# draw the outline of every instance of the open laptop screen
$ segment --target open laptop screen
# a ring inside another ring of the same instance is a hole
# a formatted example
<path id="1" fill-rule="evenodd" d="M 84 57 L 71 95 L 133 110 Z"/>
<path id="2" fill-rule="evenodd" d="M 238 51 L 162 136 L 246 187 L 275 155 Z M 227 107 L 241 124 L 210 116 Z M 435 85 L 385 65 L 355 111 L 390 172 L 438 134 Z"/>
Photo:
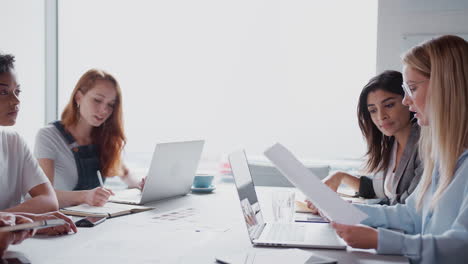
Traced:
<path id="1" fill-rule="evenodd" d="M 262 228 L 264 223 L 257 197 L 248 164 L 245 153 L 242 149 L 241 151 L 234 152 L 229 155 L 229 160 L 233 175 L 236 185 L 244 217 L 248 230 L 250 238 L 255 239 Z"/>

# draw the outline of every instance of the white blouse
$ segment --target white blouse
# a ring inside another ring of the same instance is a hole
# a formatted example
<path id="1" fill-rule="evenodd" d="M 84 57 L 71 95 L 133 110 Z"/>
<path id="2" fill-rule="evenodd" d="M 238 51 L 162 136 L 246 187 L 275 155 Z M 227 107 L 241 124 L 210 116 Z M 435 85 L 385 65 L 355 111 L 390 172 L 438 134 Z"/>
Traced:
<path id="1" fill-rule="evenodd" d="M 398 147 L 397 146 L 397 142 L 394 142 L 391 152 L 390 160 L 388 168 L 386 172 L 384 183 L 384 192 L 386 196 L 390 199 L 392 199 L 394 195 L 392 192 L 394 186 L 393 185 L 395 176 L 396 158 L 397 151 Z"/>

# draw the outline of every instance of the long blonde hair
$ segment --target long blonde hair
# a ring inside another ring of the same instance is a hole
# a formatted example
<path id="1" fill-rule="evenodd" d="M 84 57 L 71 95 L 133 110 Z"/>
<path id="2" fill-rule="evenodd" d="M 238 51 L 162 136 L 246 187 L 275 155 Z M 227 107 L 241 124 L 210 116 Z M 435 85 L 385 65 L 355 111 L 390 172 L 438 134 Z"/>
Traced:
<path id="1" fill-rule="evenodd" d="M 468 147 L 468 44 L 463 38 L 450 35 L 446 35 L 426 42 L 414 47 L 403 56 L 403 63 L 429 79 L 429 83 L 426 101 L 426 108 L 425 112 L 429 121 L 429 126 L 422 127 L 419 148 L 424 164 L 424 169 L 417 204 L 418 209 L 422 209 L 423 198 L 432 182 L 432 175 L 434 168 L 438 169 L 440 176 L 437 188 L 431 201 L 430 208 L 434 208 L 446 189 L 453 179 L 458 158 Z"/>
<path id="2" fill-rule="evenodd" d="M 111 82 L 115 87 L 117 96 L 112 113 L 106 121 L 101 126 L 93 128 L 91 134 L 92 142 L 97 145 L 102 173 L 106 176 L 112 176 L 121 174 L 122 170 L 121 153 L 126 142 L 123 125 L 122 96 L 121 90 L 118 82 L 112 75 L 102 70 L 96 69 L 91 69 L 82 75 L 75 87 L 72 93 L 69 101 L 61 115 L 61 120 L 66 129 L 78 123 L 79 117 L 79 109 L 75 101 L 75 97 L 78 91 L 81 91 L 84 95 L 90 90 L 94 88 L 96 81 L 101 80 L 105 80 Z"/>

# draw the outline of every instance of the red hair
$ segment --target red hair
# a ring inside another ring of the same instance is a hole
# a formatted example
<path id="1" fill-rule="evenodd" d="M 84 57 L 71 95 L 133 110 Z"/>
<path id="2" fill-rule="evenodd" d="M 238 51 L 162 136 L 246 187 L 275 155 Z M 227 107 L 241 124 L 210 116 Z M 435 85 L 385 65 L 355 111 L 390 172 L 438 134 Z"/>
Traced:
<path id="1" fill-rule="evenodd" d="M 79 109 L 75 101 L 75 97 L 78 91 L 85 94 L 90 90 L 94 88 L 96 81 L 103 80 L 111 82 L 114 86 L 117 94 L 112 114 L 108 118 L 102 125 L 93 128 L 91 134 L 92 143 L 97 146 L 101 169 L 103 175 L 110 176 L 119 175 L 123 172 L 122 167 L 121 154 L 126 142 L 123 125 L 122 100 L 122 95 L 120 87 L 116 79 L 110 74 L 102 70 L 92 69 L 82 75 L 75 87 L 69 101 L 61 115 L 61 121 L 66 129 L 77 124 L 79 120 Z"/>

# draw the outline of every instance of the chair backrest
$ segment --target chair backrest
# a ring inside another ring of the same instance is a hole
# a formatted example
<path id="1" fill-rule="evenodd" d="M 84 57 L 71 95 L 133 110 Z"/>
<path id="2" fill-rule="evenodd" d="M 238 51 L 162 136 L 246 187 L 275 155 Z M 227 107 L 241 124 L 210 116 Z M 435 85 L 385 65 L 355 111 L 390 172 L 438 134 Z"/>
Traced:
<path id="1" fill-rule="evenodd" d="M 290 181 L 284 176 L 272 165 L 267 165 L 261 164 L 261 165 L 253 163 L 249 163 L 249 167 L 251 172 L 254 183 L 257 186 L 263 186 L 286 187 L 294 187 Z M 329 174 L 330 170 L 330 165 L 313 165 L 311 166 L 307 166 L 309 170 L 310 170 L 321 179 L 325 178 Z"/>

